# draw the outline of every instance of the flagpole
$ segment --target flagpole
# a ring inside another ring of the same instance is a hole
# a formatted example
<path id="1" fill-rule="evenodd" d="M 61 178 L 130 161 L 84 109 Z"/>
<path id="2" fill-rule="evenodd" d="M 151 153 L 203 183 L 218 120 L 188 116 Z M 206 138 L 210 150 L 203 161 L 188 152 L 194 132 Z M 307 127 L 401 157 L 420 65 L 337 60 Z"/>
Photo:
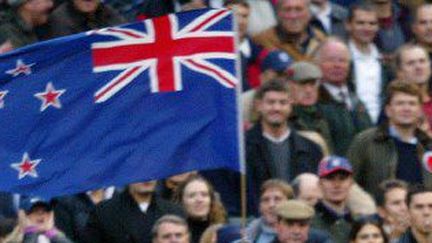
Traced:
<path id="1" fill-rule="evenodd" d="M 236 87 L 237 114 L 238 136 L 239 155 L 240 173 L 240 189 L 241 211 L 241 226 L 244 230 L 246 228 L 247 220 L 247 203 L 246 190 L 247 186 L 246 175 L 246 167 L 244 139 L 244 130 L 242 112 L 243 111 L 241 98 L 242 88 L 241 56 L 239 47 L 240 43 L 238 32 L 238 25 L 237 20 L 235 16 L 235 11 L 237 11 L 237 6 L 234 5 L 231 11 L 233 15 L 233 26 L 235 43 L 235 47 L 237 59 L 236 64 L 236 75 L 238 80 L 238 84 Z"/>

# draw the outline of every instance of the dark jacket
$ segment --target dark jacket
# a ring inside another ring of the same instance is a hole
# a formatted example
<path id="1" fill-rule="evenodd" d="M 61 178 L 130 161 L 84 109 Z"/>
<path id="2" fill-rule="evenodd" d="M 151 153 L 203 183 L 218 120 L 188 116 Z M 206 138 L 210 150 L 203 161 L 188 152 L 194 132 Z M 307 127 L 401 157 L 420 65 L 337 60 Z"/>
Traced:
<path id="1" fill-rule="evenodd" d="M 345 156 L 348 150 L 350 144 L 355 135 L 364 130 L 372 125 L 370 118 L 364 106 L 354 93 L 350 92 L 350 99 L 353 106 L 352 110 L 348 110 L 345 106 L 345 104 L 334 99 L 326 89 L 322 85 L 320 88 L 319 101 L 321 112 L 328 123 L 330 127 L 330 132 L 332 137 L 332 141 L 334 141 L 334 152 L 336 155 Z"/>
<path id="2" fill-rule="evenodd" d="M 9 218 L 16 218 L 17 216 L 17 208 L 15 208 L 13 199 L 13 195 L 12 193 L 0 192 L 0 217 Z"/>
<path id="3" fill-rule="evenodd" d="M 51 243 L 73 243 L 73 241 L 69 240 L 63 233 L 59 232 L 56 235 L 50 238 L 49 239 Z M 39 237 L 41 233 L 26 233 L 24 236 L 22 243 L 38 243 L 38 237 Z"/>
<path id="4" fill-rule="evenodd" d="M 309 230 L 308 239 L 305 243 L 333 243 L 333 241 L 327 233 L 323 231 L 310 228 L 312 229 Z M 271 242 L 274 243 L 279 243 L 279 241 L 276 237 L 275 240 Z"/>
<path id="5" fill-rule="evenodd" d="M 397 165 L 398 161 L 398 154 L 393 140 L 389 133 L 389 128 L 386 122 L 378 127 L 369 129 L 359 134 L 356 137 L 351 145 L 348 153 L 348 157 L 353 166 L 354 173 L 354 177 L 358 184 L 366 190 L 374 195 L 378 192 L 378 188 L 379 183 L 387 179 L 392 179 L 396 178 Z M 432 140 L 424 133 L 419 130 L 416 131 L 416 136 L 418 140 L 418 150 L 420 161 L 422 159 L 424 151 L 432 149 Z M 423 180 L 426 185 L 432 185 L 432 174 L 427 171 L 426 169 L 422 168 Z"/>
<path id="6" fill-rule="evenodd" d="M 330 17 L 331 25 L 331 32 L 326 34 L 340 37 L 342 39 L 346 39 L 347 35 L 347 33 L 345 27 L 345 23 L 348 16 L 348 10 L 340 5 L 330 2 L 329 3 L 331 7 Z M 312 25 L 324 32 L 326 32 L 322 24 L 318 19 L 314 17 L 311 22 Z"/>
<path id="7" fill-rule="evenodd" d="M 267 180 L 273 178 L 270 166 L 271 155 L 266 145 L 265 139 L 262 134 L 262 125 L 259 123 L 246 133 L 246 151 L 247 171 L 248 185 L 250 194 L 248 199 L 252 201 L 250 205 L 256 211 L 258 205 L 259 189 L 262 183 Z M 292 129 L 289 137 L 290 155 L 290 177 L 291 179 L 300 174 L 306 172 L 316 173 L 317 171 L 319 161 L 322 159 L 323 154 L 319 146 L 311 141 L 297 134 L 296 130 Z"/>
<path id="8" fill-rule="evenodd" d="M 333 212 L 326 207 L 322 202 L 318 202 L 315 207 L 315 215 L 312 221 L 312 227 L 322 230 L 329 233 L 332 237 L 333 241 L 336 243 L 344 243 L 349 242 L 349 234 L 351 230 L 352 218 L 349 212 L 342 216 L 338 216 Z"/>
<path id="9" fill-rule="evenodd" d="M 155 196 L 153 197 L 146 213 L 142 213 L 139 206 L 127 190 L 108 201 L 100 203 L 90 215 L 85 231 L 85 242 L 92 243 L 148 243 L 152 242 L 151 231 L 153 225 L 157 219 L 166 214 L 172 214 L 184 216 L 183 210 L 179 206 Z"/>
<path id="10" fill-rule="evenodd" d="M 49 34 L 48 38 L 52 38 L 62 36 L 74 34 L 90 30 L 117 25 L 126 22 L 124 18 L 120 16 L 117 12 L 108 6 L 106 6 L 101 2 L 93 17 L 89 18 L 87 14 L 81 12 L 76 9 L 73 4 L 73 1 L 67 1 L 62 4 L 52 13 L 48 22 L 49 28 Z"/>
<path id="11" fill-rule="evenodd" d="M 398 243 L 417 243 L 417 241 L 412 233 L 410 229 L 408 229 L 399 239 Z"/>
<path id="12" fill-rule="evenodd" d="M 15 10 L 8 10 L 10 11 L 0 12 L 0 39 L 5 39 L 10 41 L 13 47 L 13 48 L 17 48 L 25 46 L 36 42 L 39 40 L 34 29 L 23 20 Z"/>

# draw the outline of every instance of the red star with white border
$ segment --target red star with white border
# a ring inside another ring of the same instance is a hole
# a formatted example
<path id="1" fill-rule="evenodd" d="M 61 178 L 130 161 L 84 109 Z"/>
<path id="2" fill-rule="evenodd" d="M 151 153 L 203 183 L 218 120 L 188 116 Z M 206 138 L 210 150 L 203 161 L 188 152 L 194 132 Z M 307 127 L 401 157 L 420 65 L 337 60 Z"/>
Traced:
<path id="1" fill-rule="evenodd" d="M 30 177 L 37 178 L 38 174 L 36 170 L 36 166 L 41 162 L 41 159 L 31 160 L 28 154 L 29 153 L 24 153 L 23 157 L 21 162 L 19 162 L 11 164 L 11 167 L 19 172 L 18 177 L 18 179 L 21 179 L 27 176 L 32 176 Z"/>
<path id="2" fill-rule="evenodd" d="M 35 65 L 35 63 L 27 64 L 24 63 L 23 60 L 19 59 L 16 63 L 16 67 L 12 69 L 6 71 L 6 73 L 12 75 L 13 77 L 17 77 L 18 75 L 23 74 L 28 75 L 32 73 L 31 67 L 34 65 Z"/>
<path id="3" fill-rule="evenodd" d="M 34 96 L 42 101 L 41 107 L 40 110 L 42 112 L 50 106 L 60 109 L 62 106 L 60 102 L 59 98 L 66 90 L 64 89 L 60 90 L 56 90 L 51 82 L 49 82 L 46 86 L 46 88 L 44 92 L 36 93 Z"/>
<path id="4" fill-rule="evenodd" d="M 5 91 L 0 91 L 0 109 L 4 108 L 4 103 L 5 105 L 4 99 L 8 92 L 7 90 L 3 90 Z"/>

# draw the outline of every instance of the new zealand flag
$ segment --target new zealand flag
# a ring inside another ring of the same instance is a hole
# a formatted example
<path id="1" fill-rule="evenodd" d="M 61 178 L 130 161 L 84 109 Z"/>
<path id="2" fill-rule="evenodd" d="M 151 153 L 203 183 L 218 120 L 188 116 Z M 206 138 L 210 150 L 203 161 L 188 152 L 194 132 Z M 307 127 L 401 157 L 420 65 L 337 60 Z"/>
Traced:
<path id="1" fill-rule="evenodd" d="M 232 13 L 223 9 L 206 9 L 169 15 L 132 24 L 98 30 L 39 43 L 0 56 L 0 190 L 47 197 L 69 194 L 110 186 L 162 178 L 182 172 L 223 167 L 239 171 L 239 131 L 236 95 L 236 57 Z"/>

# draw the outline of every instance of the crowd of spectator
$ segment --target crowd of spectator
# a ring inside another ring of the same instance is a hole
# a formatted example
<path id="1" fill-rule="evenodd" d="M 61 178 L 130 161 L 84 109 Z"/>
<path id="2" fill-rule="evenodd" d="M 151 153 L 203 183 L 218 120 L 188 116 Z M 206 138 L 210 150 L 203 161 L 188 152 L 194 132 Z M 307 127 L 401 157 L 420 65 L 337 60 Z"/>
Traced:
<path id="1" fill-rule="evenodd" d="M 112 187 L 55 198 L 51 200 L 8 193 L 0 193 L 0 242 L 85 242 L 92 243 L 155 242 L 203 243 L 226 242 L 289 243 L 293 242 L 324 243 L 432 243 L 432 237 L 432 30 L 432 2 L 424 0 L 143 0 L 0 0 L 0 54 L 41 41 L 177 12 L 209 7 L 231 9 L 236 18 L 243 91 L 241 98 L 245 133 L 247 208 L 247 228 L 239 228 L 241 212 L 240 174 L 229 170 L 194 171 L 157 181 L 139 182 L 116 188 Z"/>

